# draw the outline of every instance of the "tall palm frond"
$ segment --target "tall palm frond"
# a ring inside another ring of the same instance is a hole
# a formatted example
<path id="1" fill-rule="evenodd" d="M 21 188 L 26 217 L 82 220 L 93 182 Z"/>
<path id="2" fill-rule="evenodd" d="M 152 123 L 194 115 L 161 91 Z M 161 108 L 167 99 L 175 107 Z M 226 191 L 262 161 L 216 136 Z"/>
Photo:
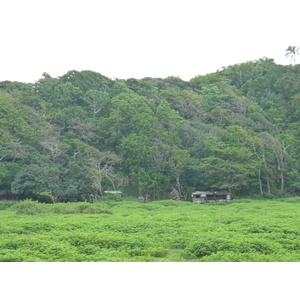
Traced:
<path id="1" fill-rule="evenodd" d="M 291 57 L 291 62 L 294 62 L 296 65 L 296 55 L 299 54 L 300 47 L 294 46 L 290 46 L 286 49 L 286 53 L 287 52 L 285 56 L 287 57 Z"/>

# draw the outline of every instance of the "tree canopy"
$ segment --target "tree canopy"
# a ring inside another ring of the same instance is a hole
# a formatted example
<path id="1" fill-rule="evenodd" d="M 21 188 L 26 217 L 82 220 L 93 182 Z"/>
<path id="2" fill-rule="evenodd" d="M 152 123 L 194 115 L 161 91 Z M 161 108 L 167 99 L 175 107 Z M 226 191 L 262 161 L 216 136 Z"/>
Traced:
<path id="1" fill-rule="evenodd" d="M 295 64 L 286 66 L 276 64 L 273 59 L 265 58 L 226 67 L 214 73 L 196 77 L 187 82 L 177 77 L 112 80 L 97 72 L 72 70 L 55 79 L 45 72 L 35 84 L 5 81 L 0 82 L 0 189 L 10 197 L 43 199 L 47 196 L 52 201 L 76 201 L 89 200 L 101 197 L 106 189 L 120 189 L 124 192 L 149 199 L 165 198 L 175 189 L 180 197 L 186 199 L 190 190 L 216 190 L 225 189 L 237 195 L 290 193 L 295 194 L 300 192 L 300 120 L 300 82 L 299 78 L 300 66 L 295 63 L 298 47 L 288 47 L 287 53 Z"/>

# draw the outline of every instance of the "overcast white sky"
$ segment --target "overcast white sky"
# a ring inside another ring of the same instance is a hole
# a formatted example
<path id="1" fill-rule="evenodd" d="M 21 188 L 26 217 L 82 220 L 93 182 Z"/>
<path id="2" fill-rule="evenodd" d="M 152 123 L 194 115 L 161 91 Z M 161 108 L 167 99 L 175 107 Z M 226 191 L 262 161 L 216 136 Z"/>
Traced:
<path id="1" fill-rule="evenodd" d="M 273 58 L 278 64 L 289 64 L 290 60 L 284 56 L 287 46 L 300 46 L 299 25 L 299 0 L 271 1 L 259 0 L 204 0 L 174 0 L 53 0 L 49 1 L 39 0 L 1 0 L 0 33 L 0 81 L 6 80 L 32 82 L 40 79 L 43 72 L 47 72 L 54 77 L 60 76 L 71 70 L 90 70 L 98 72 L 108 77 L 121 79 L 132 78 L 178 76 L 185 80 L 212 72 L 230 65 L 264 57 Z"/>

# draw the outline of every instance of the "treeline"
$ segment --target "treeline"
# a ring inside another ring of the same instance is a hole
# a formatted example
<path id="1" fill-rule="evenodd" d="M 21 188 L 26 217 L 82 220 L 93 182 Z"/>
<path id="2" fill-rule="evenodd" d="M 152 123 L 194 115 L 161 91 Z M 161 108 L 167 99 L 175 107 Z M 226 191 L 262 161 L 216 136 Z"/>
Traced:
<path id="1" fill-rule="evenodd" d="M 214 73 L 184 81 L 177 77 L 113 80 L 93 71 L 71 71 L 55 79 L 45 72 L 35 84 L 6 81 L 0 82 L 0 193 L 2 198 L 31 198 L 43 201 L 92 201 L 102 196 L 105 190 L 120 189 L 126 194 L 153 200 L 173 196 L 187 199 L 193 190 L 228 190 L 237 195 L 261 194 L 265 196 L 300 193 L 300 120 L 300 65 L 288 66 L 277 65 L 272 59 L 264 58 L 228 67 Z"/>

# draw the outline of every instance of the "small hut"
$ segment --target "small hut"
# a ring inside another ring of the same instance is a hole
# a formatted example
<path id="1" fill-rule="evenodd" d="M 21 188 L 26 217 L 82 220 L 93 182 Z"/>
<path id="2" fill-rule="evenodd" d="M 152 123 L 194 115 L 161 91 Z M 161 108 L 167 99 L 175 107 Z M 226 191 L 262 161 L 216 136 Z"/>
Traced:
<path id="1" fill-rule="evenodd" d="M 109 191 L 104 191 L 104 193 L 109 194 L 120 194 L 123 192 L 119 191 L 111 190 Z"/>
<path id="2" fill-rule="evenodd" d="M 208 191 L 197 191 L 193 193 L 192 194 L 192 199 L 194 203 L 199 203 L 203 204 L 204 203 L 223 202 L 229 203 L 232 197 L 231 198 L 231 193 L 224 191 L 212 191 L 214 192 Z"/>

